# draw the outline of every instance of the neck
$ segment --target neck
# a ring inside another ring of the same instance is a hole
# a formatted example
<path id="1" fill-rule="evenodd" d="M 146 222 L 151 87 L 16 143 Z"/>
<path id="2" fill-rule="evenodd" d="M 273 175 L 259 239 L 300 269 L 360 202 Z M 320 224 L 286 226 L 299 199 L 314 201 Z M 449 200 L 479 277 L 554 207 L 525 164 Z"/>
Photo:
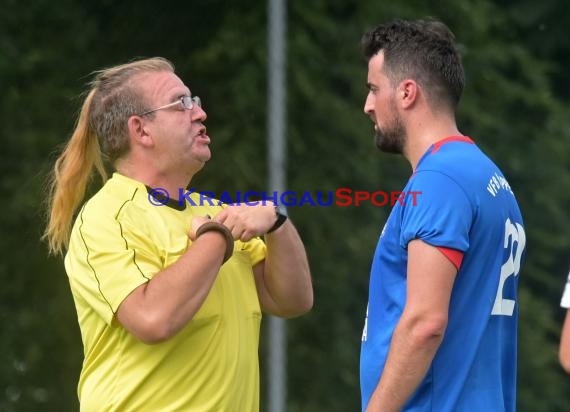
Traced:
<path id="1" fill-rule="evenodd" d="M 189 174 L 185 176 L 179 173 L 175 175 L 171 173 L 162 173 L 154 168 L 150 165 L 146 165 L 146 167 L 138 167 L 127 159 L 120 160 L 122 161 L 117 161 L 115 165 L 117 172 L 125 176 L 138 181 L 152 188 L 160 188 L 166 190 L 172 199 L 178 200 L 180 189 L 184 192 L 189 185 L 192 179 L 194 174 Z"/>
<path id="2" fill-rule="evenodd" d="M 408 124 L 407 130 L 407 141 L 404 150 L 404 155 L 409 162 L 414 172 L 418 163 L 429 147 L 438 141 L 451 136 L 461 136 L 462 134 L 458 129 L 454 119 L 448 118 L 438 120 L 430 119 L 430 122 L 419 121 L 414 124 Z"/>

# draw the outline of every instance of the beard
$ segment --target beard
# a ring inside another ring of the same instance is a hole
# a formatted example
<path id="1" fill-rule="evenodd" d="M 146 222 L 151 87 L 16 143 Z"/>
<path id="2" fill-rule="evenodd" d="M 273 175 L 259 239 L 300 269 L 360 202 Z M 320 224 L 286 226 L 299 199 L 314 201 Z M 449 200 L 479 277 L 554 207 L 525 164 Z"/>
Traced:
<path id="1" fill-rule="evenodd" d="M 379 150 L 387 153 L 402 154 L 406 140 L 406 133 L 404 125 L 400 117 L 396 116 L 391 124 L 382 129 L 378 125 L 375 132 L 375 144 Z"/>

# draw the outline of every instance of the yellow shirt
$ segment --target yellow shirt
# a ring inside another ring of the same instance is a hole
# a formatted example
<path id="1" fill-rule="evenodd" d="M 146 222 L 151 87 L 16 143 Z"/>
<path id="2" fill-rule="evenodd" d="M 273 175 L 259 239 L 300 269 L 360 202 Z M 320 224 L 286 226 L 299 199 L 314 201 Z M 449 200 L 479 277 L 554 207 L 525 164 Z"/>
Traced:
<path id="1" fill-rule="evenodd" d="M 143 344 L 122 327 L 115 317 L 118 306 L 133 290 L 176 261 L 191 244 L 188 234 L 192 217 L 196 215 L 214 215 L 221 210 L 221 206 L 201 205 L 200 195 L 193 193 L 191 197 L 196 206 L 187 201 L 183 211 L 169 206 L 155 206 L 149 200 L 147 188 L 141 183 L 115 173 L 105 185 L 81 210 L 74 225 L 65 264 L 78 315 L 85 356 L 78 389 L 82 412 L 143 411 L 159 412 L 174 411 L 195 412 L 227 411 L 246 412 L 259 410 L 259 380 L 258 349 L 261 312 L 251 267 L 265 258 L 265 245 L 259 238 L 245 243 L 236 240 L 233 256 L 222 266 L 210 292 L 203 305 L 190 322 L 176 335 L 167 341 L 154 345 Z"/>

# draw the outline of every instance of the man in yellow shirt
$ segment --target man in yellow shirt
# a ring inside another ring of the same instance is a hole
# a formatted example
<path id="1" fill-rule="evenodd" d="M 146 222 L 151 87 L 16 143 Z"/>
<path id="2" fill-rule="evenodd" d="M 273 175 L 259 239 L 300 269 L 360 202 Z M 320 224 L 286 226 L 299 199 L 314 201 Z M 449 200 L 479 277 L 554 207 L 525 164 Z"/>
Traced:
<path id="1" fill-rule="evenodd" d="M 309 269 L 304 247 L 293 225 L 270 203 L 234 206 L 205 203 L 200 195 L 183 191 L 211 156 L 205 125 L 206 115 L 199 100 L 174 72 L 172 64 L 161 57 L 131 62 L 98 72 L 81 110 L 76 128 L 64 151 L 56 163 L 51 191 L 50 218 L 46 232 L 51 252 L 62 253 L 67 249 L 65 264 L 78 315 L 85 355 L 78 391 L 82 411 L 259 411 L 258 343 L 262 310 L 283 317 L 296 317 L 312 308 L 313 295 Z M 94 166 L 106 184 L 78 211 L 73 226 L 72 221 L 82 201 Z M 116 172 L 107 181 L 101 153 L 109 159 Z M 158 192 L 170 193 L 171 199 L 159 198 Z"/>

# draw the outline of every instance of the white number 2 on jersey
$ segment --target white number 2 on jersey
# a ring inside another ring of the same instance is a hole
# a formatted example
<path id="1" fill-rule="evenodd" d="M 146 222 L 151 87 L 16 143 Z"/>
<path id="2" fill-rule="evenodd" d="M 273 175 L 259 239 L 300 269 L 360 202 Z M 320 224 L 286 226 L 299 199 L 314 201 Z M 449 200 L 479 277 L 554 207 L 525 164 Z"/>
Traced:
<path id="1" fill-rule="evenodd" d="M 504 247 L 509 255 L 501 268 L 499 283 L 491 315 L 499 315 L 512 316 L 514 311 L 515 301 L 511 299 L 507 299 L 503 298 L 503 290 L 506 279 L 511 275 L 518 276 L 520 269 L 522 256 L 526 242 L 526 238 L 524 228 L 518 223 L 513 224 L 508 217 L 505 224 L 505 234 Z M 515 252 L 513 257 L 513 251 Z M 516 242 L 516 251 L 515 249 Z"/>

